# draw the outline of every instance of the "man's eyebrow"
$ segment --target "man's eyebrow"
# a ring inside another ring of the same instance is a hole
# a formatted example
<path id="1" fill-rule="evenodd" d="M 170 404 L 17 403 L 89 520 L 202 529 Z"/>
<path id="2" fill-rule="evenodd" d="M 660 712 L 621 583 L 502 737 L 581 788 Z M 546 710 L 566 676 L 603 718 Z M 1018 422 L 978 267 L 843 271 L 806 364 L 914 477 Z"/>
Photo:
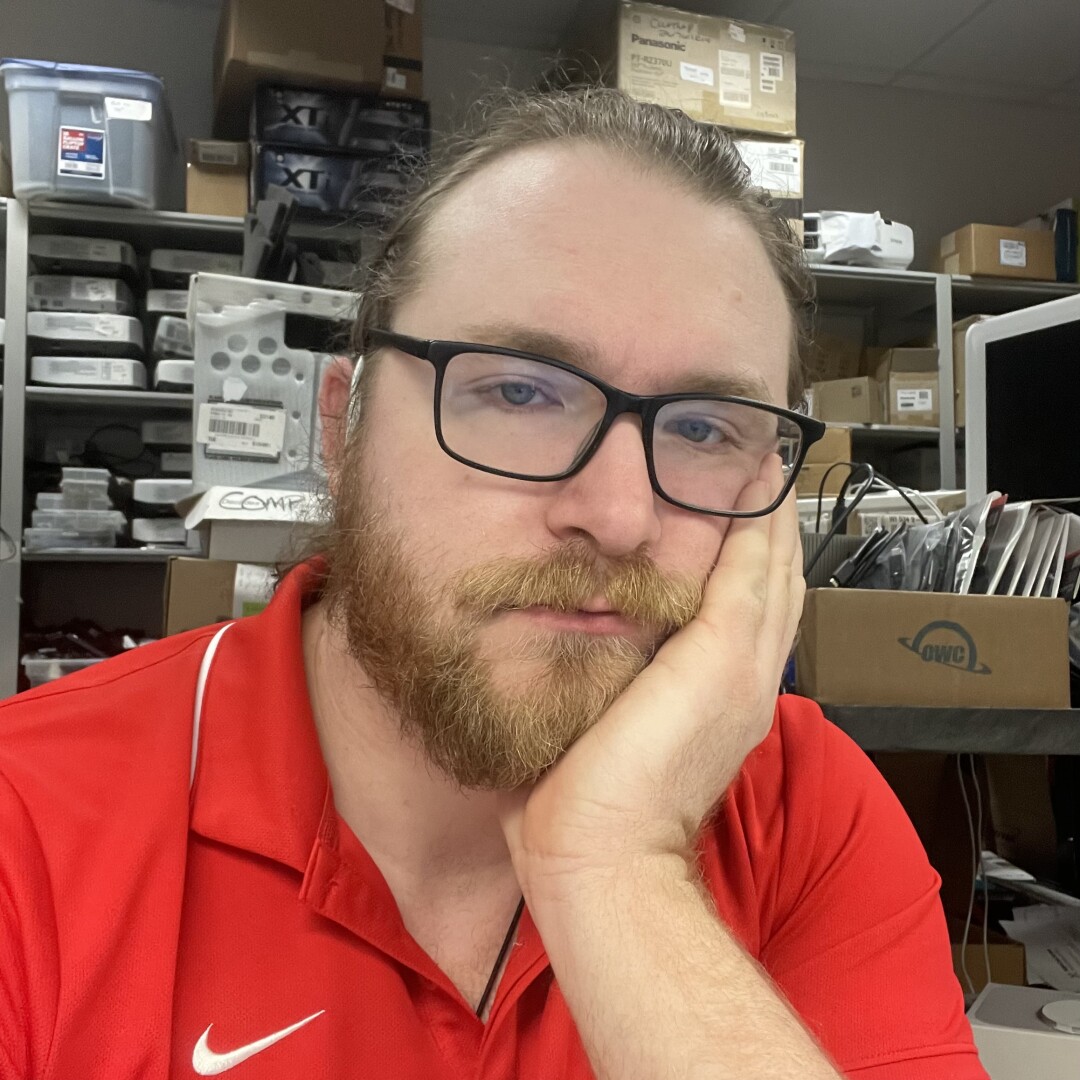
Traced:
<path id="1" fill-rule="evenodd" d="M 566 362 L 603 377 L 597 370 L 599 351 L 594 345 L 569 338 L 551 331 L 508 323 L 494 323 L 464 327 L 462 332 L 468 341 L 512 349 Z M 770 401 L 769 389 L 763 379 L 749 372 L 736 373 L 702 370 L 681 373 L 662 388 L 660 394 L 676 394 L 683 393 L 739 397 L 766 402 Z"/>

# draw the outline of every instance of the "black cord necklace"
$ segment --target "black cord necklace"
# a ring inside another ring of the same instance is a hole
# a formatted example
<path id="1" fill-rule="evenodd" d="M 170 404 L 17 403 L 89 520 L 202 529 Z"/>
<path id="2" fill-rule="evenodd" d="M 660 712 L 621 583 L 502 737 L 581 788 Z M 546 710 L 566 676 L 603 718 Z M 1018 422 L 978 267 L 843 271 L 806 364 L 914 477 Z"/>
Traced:
<path id="1" fill-rule="evenodd" d="M 525 905 L 524 897 L 522 897 L 518 904 L 508 929 L 491 973 L 476 1010 L 477 1017 L 482 1018 L 502 967 L 514 939 Z"/>

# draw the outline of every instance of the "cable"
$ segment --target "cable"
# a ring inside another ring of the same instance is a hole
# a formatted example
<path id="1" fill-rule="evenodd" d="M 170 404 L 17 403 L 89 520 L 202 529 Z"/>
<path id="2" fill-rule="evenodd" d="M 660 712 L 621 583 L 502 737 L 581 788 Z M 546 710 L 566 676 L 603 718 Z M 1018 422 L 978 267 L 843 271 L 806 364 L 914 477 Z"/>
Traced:
<path id="1" fill-rule="evenodd" d="M 983 951 L 986 979 L 987 985 L 992 981 L 989 948 L 988 944 L 989 888 L 985 871 L 982 848 L 983 832 L 983 804 L 981 794 L 981 788 L 976 770 L 974 755 L 969 753 L 968 757 L 976 794 L 977 816 L 976 837 L 978 844 L 978 868 L 983 887 Z"/>
<path id="2" fill-rule="evenodd" d="M 890 480 L 882 474 L 878 473 L 875 478 L 879 482 L 892 489 L 904 499 L 923 524 L 928 524 L 929 522 L 922 512 L 916 505 L 908 493 L 901 487 L 894 482 Z"/>
<path id="3" fill-rule="evenodd" d="M 834 517 L 833 524 L 822 539 L 816 551 L 804 568 L 804 579 L 808 577 L 833 539 L 845 525 L 849 517 L 869 490 L 875 476 L 873 468 L 866 463 L 838 462 L 831 466 L 823 476 L 819 490 L 819 516 L 821 506 L 822 492 L 830 472 L 839 465 L 850 465 L 851 471 L 845 480 L 837 499 L 837 506 L 841 507 L 839 515 Z M 867 477 L 861 488 L 853 495 L 850 504 L 845 503 L 849 484 L 859 471 L 865 471 Z M 818 527 L 821 521 L 818 517 Z"/>
<path id="4" fill-rule="evenodd" d="M 975 995 L 974 986 L 967 965 L 966 951 L 971 927 L 979 863 L 982 858 L 977 848 L 974 825 L 962 767 L 962 755 L 957 755 L 956 764 L 965 810 L 972 850 L 972 880 L 968 907 L 960 952 L 960 966 L 969 993 Z"/>
<path id="5" fill-rule="evenodd" d="M 488 1003 L 489 998 L 493 990 L 507 955 L 512 945 L 525 905 L 525 900 L 523 896 L 519 901 L 487 983 L 476 1010 L 476 1016 L 482 1019 Z"/>

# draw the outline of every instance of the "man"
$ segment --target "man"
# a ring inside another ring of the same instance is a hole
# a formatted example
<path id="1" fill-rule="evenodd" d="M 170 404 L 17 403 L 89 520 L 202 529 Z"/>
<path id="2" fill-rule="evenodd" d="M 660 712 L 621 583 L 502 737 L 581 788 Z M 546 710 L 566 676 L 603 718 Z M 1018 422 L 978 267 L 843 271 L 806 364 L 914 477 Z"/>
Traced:
<path id="1" fill-rule="evenodd" d="M 802 392 L 797 352 L 806 282 L 795 243 L 753 190 L 726 135 L 610 91 L 519 99 L 488 115 L 485 131 L 454 154 L 397 222 L 371 272 L 356 329 L 358 379 L 342 361 L 321 387 L 334 517 L 318 556 L 290 573 L 264 615 L 171 639 L 7 704 L 0 719 L 0 1074 L 78 1080 L 221 1075 L 272 1078 L 828 1078 L 958 1080 L 982 1079 L 950 961 L 935 878 L 900 808 L 866 759 L 807 702 L 774 696 L 796 627 L 803 593 L 791 482 L 818 425 L 786 409 Z"/>

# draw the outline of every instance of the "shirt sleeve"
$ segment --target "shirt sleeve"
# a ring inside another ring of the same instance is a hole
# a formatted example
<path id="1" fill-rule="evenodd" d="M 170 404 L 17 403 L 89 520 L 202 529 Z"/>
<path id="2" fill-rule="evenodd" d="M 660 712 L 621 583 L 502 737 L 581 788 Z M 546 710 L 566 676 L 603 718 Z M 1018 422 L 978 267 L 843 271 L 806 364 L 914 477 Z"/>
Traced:
<path id="1" fill-rule="evenodd" d="M 43 1075 L 54 1029 L 59 987 L 57 941 L 53 900 L 47 867 L 33 822 L 20 796 L 0 772 L 0 1077 L 30 1080 Z"/>
<path id="2" fill-rule="evenodd" d="M 779 886 L 785 901 L 776 908 L 777 920 L 763 945 L 762 963 L 846 1076 L 855 1080 L 988 1080 L 975 1050 L 960 987 L 954 975 L 946 925 L 938 893 L 940 882 L 898 800 L 866 755 L 833 724 L 821 721 L 818 707 L 799 702 L 818 719 L 792 740 L 797 744 L 812 730 L 815 752 L 799 753 L 797 746 L 784 746 L 789 842 L 803 848 L 798 880 Z M 819 777 L 810 780 L 799 767 L 820 763 Z"/>

